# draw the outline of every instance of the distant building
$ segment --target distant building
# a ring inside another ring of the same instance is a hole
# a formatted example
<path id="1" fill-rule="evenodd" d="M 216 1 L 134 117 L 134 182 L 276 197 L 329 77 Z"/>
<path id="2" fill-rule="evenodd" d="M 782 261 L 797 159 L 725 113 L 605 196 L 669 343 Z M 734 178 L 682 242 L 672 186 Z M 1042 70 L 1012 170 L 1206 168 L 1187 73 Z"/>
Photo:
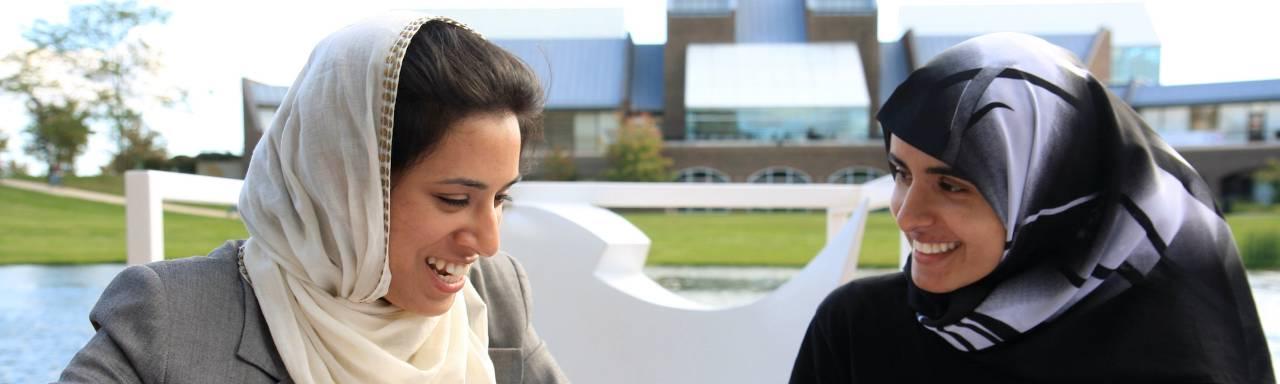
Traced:
<path id="1" fill-rule="evenodd" d="M 1143 1 L 1122 2 L 1087 2 L 1044 4 L 984 4 L 980 5 L 938 4 L 902 6 L 898 9 L 899 24 L 904 33 L 908 30 L 922 36 L 974 36 L 995 32 L 1020 32 L 1043 36 L 1092 34 L 1102 28 L 1111 32 L 1107 42 L 1108 46 L 1091 53 L 1094 57 L 1086 61 L 1094 75 L 1111 84 L 1126 84 L 1134 81 L 1147 84 L 1159 84 L 1161 44 Z M 1102 72 L 1101 63 L 1106 62 L 1108 69 Z"/>
<path id="2" fill-rule="evenodd" d="M 1146 86 L 1135 84 L 1112 88 L 1113 92 L 1121 96 L 1142 115 L 1144 120 L 1187 159 L 1208 182 L 1220 200 L 1230 199 L 1241 200 L 1259 197 L 1259 190 L 1270 188 L 1253 182 L 1252 173 L 1265 165 L 1268 159 L 1280 160 L 1280 79 L 1270 80 L 1173 86 Z"/>
<path id="3" fill-rule="evenodd" d="M 860 183 L 887 173 L 883 137 L 875 118 L 880 105 L 910 73 L 950 46 L 986 32 L 1011 31 L 1034 34 L 1075 54 L 1090 71 L 1138 110 L 1144 118 L 1199 170 L 1219 198 L 1246 198 L 1253 185 L 1250 175 L 1270 157 L 1280 158 L 1280 80 L 1186 86 L 1159 86 L 1160 42 L 1142 3 L 1108 3 L 962 6 L 958 5 L 907 6 L 899 9 L 903 35 L 898 41 L 877 41 L 878 12 L 874 0 L 668 0 L 667 41 L 664 45 L 636 45 L 626 33 L 621 8 L 510 10 L 431 10 L 466 22 L 531 65 L 547 89 L 544 150 L 559 149 L 571 154 L 581 178 L 598 178 L 605 168 L 604 153 L 626 115 L 648 114 L 660 122 L 666 154 L 674 160 L 673 182 Z M 250 153 L 286 90 L 245 80 L 245 153 Z"/>
<path id="4" fill-rule="evenodd" d="M 270 125 L 278 108 L 283 102 L 288 87 L 266 85 L 247 79 L 242 79 L 243 105 L 243 149 L 241 159 L 242 168 L 241 175 L 247 173 L 249 163 L 254 149 L 265 131 Z"/>
<path id="5" fill-rule="evenodd" d="M 231 154 L 201 153 L 194 158 L 195 164 L 195 174 L 207 176 L 242 179 L 244 178 L 245 174 L 244 162 L 241 156 L 236 156 Z"/>

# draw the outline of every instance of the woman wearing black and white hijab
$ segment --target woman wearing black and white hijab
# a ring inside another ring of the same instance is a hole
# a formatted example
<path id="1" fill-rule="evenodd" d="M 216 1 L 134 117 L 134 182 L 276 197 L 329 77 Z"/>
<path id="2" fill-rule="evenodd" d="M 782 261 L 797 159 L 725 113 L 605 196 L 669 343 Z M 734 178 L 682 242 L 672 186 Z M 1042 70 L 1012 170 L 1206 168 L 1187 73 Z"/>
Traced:
<path id="1" fill-rule="evenodd" d="M 896 183 L 890 209 L 913 248 L 904 272 L 856 281 L 834 291 L 819 308 L 799 352 L 791 382 L 922 382 L 935 380 L 989 382 L 1172 382 L 1271 383 L 1274 377 L 1258 316 L 1229 228 L 1216 209 L 1207 187 L 1193 169 L 1066 51 L 1032 36 L 1006 33 L 975 37 L 948 50 L 914 73 L 895 91 L 879 114 Z"/>

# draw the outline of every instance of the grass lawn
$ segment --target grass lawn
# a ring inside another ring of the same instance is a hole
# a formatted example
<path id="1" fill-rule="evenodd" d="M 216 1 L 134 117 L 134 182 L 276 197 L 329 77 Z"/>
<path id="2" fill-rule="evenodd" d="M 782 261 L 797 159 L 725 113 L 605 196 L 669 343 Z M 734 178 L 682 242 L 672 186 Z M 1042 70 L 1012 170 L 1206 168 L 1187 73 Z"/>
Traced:
<path id="1" fill-rule="evenodd" d="M 1240 254 L 1246 267 L 1252 269 L 1280 269 L 1280 213 L 1240 213 L 1226 216 L 1235 238 Z"/>
<path id="2" fill-rule="evenodd" d="M 742 212 L 718 213 L 670 214 L 658 212 L 628 213 L 621 214 L 647 234 L 652 242 L 647 264 L 801 266 L 818 253 L 825 241 L 825 212 L 800 213 L 748 213 Z M 897 230 L 888 212 L 876 212 L 869 217 L 859 261 L 859 265 L 890 268 L 897 265 Z"/>
<path id="3" fill-rule="evenodd" d="M 126 254 L 124 207 L 53 196 L 0 186 L 0 264 L 38 263 L 43 264 L 59 264 L 123 262 Z M 226 240 L 243 238 L 248 235 L 239 220 L 207 218 L 180 214 L 166 213 L 164 217 L 165 229 L 165 253 L 171 258 L 206 254 Z"/>
<path id="4" fill-rule="evenodd" d="M 68 176 L 63 178 L 61 185 L 65 187 L 80 189 L 103 193 L 124 196 L 124 176 L 102 175 L 98 176 Z M 47 178 L 40 176 L 17 176 L 16 179 L 35 182 L 47 183 Z"/>
<path id="5" fill-rule="evenodd" d="M 804 213 L 711 213 L 669 214 L 658 212 L 622 212 L 623 216 L 643 230 L 653 242 L 648 260 L 648 264 L 802 266 L 818 253 L 825 239 L 825 214 L 820 212 Z M 125 259 L 124 207 L 52 196 L 0 186 L 0 264 L 34 263 L 51 264 L 121 262 Z M 169 258 L 206 254 L 226 240 L 247 237 L 240 221 L 165 213 L 165 251 Z M 1246 264 L 1252 268 L 1280 268 L 1280 213 L 1242 213 L 1227 216 Z M 869 216 L 860 257 L 860 266 L 891 268 L 897 265 L 898 230 L 889 214 L 881 210 Z"/>

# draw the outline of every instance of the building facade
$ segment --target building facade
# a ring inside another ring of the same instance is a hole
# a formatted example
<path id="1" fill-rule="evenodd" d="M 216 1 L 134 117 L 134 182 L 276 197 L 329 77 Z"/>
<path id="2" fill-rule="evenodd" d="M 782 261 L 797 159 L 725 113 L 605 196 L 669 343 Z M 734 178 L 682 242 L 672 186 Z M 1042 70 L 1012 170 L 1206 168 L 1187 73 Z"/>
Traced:
<path id="1" fill-rule="evenodd" d="M 673 160 L 672 180 L 690 182 L 804 183 L 858 183 L 887 173 L 882 133 L 874 118 L 881 104 L 910 73 L 947 48 L 979 34 L 1001 30 L 1035 34 L 1075 54 L 1091 72 L 1124 98 L 1201 172 L 1219 198 L 1246 198 L 1256 187 L 1249 175 L 1271 158 L 1280 158 L 1280 80 L 1191 86 L 1161 86 L 1158 81 L 1160 44 L 1142 3 L 1110 3 L 964 6 L 956 5 L 904 6 L 900 11 L 901 37 L 895 41 L 877 41 L 878 13 L 874 0 L 668 0 L 667 41 L 661 45 L 636 45 L 625 32 L 621 9 L 511 11 L 437 10 L 433 13 L 456 15 L 531 65 L 546 87 L 545 139 L 534 159 L 556 152 L 571 157 L 579 179 L 599 179 L 606 168 L 605 153 L 627 116 L 648 115 L 658 122 L 664 141 L 664 155 Z M 249 153 L 286 90 L 245 80 L 245 153 Z M 577 23 L 561 30 L 544 26 Z M 542 173 L 535 167 L 529 177 L 536 180 Z"/>

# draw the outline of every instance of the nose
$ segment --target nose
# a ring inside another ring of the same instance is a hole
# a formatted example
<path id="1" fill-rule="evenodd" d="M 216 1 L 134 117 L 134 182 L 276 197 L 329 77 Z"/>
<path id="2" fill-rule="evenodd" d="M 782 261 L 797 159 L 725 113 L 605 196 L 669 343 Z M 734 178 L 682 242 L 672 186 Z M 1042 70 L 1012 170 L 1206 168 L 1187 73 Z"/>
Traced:
<path id="1" fill-rule="evenodd" d="M 894 215 L 900 229 L 910 237 L 914 237 L 911 233 L 920 231 L 934 224 L 936 220 L 932 198 L 925 189 L 912 186 L 903 186 L 899 185 L 895 191 L 896 203 L 892 205 L 895 209 Z"/>
<path id="2" fill-rule="evenodd" d="M 455 234 L 458 245 L 479 256 L 493 256 L 499 251 L 500 243 L 500 235 L 499 230 L 502 212 L 500 208 L 488 206 L 476 210 L 467 226 Z"/>

